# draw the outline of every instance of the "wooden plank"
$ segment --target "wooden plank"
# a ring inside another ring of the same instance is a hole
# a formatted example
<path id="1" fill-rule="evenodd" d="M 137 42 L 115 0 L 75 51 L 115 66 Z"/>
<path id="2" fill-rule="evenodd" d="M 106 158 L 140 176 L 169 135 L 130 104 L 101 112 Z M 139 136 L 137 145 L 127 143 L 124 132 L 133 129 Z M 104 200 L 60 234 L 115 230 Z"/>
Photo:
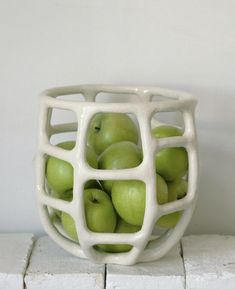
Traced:
<path id="1" fill-rule="evenodd" d="M 26 289 L 91 289 L 103 289 L 104 287 L 105 265 L 92 263 L 90 261 L 78 258 L 73 256 L 61 248 L 48 237 L 43 236 L 36 243 L 30 260 L 30 264 L 27 270 L 25 278 Z"/>
<path id="2" fill-rule="evenodd" d="M 195 236 L 187 236 L 182 239 L 183 254 L 186 276 L 186 289 L 234 289 L 235 287 L 235 236 L 207 235 L 199 235 Z"/>
<path id="3" fill-rule="evenodd" d="M 178 244 L 163 258 L 154 262 L 145 263 L 141 263 L 131 266 L 107 265 L 107 273 L 106 288 L 109 289 L 148 289 L 184 289 L 185 280 L 183 262 L 180 253 L 180 245 Z"/>
<path id="4" fill-rule="evenodd" d="M 0 234 L 0 289 L 24 289 L 24 276 L 30 254 L 33 244 L 33 234 Z"/>

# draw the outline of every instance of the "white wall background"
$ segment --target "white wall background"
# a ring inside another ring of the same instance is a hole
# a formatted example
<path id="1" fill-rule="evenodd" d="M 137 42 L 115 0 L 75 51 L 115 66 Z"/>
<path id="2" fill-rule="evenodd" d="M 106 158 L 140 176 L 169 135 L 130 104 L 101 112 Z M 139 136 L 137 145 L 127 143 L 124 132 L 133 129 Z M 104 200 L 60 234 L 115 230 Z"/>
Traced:
<path id="1" fill-rule="evenodd" d="M 235 234 L 235 75 L 235 2 L 231 0 L 180 0 L 176 1 L 164 0 L 120 0 L 116 1 L 104 0 L 37 0 L 6 1 L 0 0 L 0 147 L 0 232 L 26 231 L 43 232 L 38 216 L 35 198 L 33 158 L 36 151 L 37 119 L 38 109 L 38 93 L 45 89 L 56 86 L 85 83 L 102 83 L 154 85 L 185 90 L 198 96 L 197 121 L 200 150 L 201 165 L 200 196 L 196 211 L 187 233 L 217 233 Z"/>

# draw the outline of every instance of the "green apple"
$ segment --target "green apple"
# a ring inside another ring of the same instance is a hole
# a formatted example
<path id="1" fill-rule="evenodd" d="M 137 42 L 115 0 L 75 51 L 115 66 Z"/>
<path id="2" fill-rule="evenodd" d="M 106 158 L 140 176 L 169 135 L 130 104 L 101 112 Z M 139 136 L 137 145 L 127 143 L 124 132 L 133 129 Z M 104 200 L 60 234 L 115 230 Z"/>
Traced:
<path id="1" fill-rule="evenodd" d="M 163 228 L 169 229 L 175 227 L 178 222 L 180 219 L 182 215 L 182 211 L 178 211 L 180 212 L 176 212 L 160 217 L 158 221 L 157 220 L 157 225 L 158 225 Z"/>
<path id="2" fill-rule="evenodd" d="M 48 183 L 50 188 L 54 191 L 60 193 L 62 193 L 71 189 L 72 189 L 73 185 L 73 169 L 71 165 L 67 162 L 63 160 L 50 156 L 49 156 L 47 161 L 46 168 L 46 174 Z M 64 142 L 57 145 L 57 146 L 66 150 L 71 150 L 75 147 L 75 142 L 73 141 L 67 141 L 69 142 Z"/>
<path id="3" fill-rule="evenodd" d="M 51 191 L 51 196 L 54 198 L 60 199 L 64 200 L 68 202 L 71 202 L 73 198 L 73 190 L 69 190 L 61 193 L 59 193 L 55 191 Z M 56 216 L 60 218 L 61 216 L 61 211 L 56 209 L 54 210 L 56 215 Z"/>
<path id="4" fill-rule="evenodd" d="M 66 191 L 62 193 L 54 192 L 56 191 L 51 191 L 51 196 L 55 198 L 64 200 L 69 202 L 72 201 L 73 195 L 73 191 L 72 189 L 67 191 Z"/>
<path id="5" fill-rule="evenodd" d="M 58 192 L 58 193 L 62 193 L 69 190 L 73 188 L 73 168 L 71 164 L 63 160 L 59 159 L 55 157 L 49 156 L 47 161 L 46 168 L 46 175 L 49 186 L 52 190 Z M 86 154 L 87 161 L 91 167 L 98 168 L 98 165 L 97 156 L 93 149 L 91 147 L 87 147 Z M 71 150 L 75 147 L 75 142 L 73 141 L 67 141 L 57 145 L 57 146 L 66 150 Z"/>
<path id="6" fill-rule="evenodd" d="M 84 203 L 86 223 L 89 230 L 96 232 L 114 232 L 116 225 L 116 214 L 109 196 L 103 191 L 98 189 L 85 189 L 84 192 Z M 61 217 L 62 224 L 65 231 L 73 240 L 78 240 L 76 229 L 74 221 L 71 216 L 64 212 L 62 212 Z"/>
<path id="7" fill-rule="evenodd" d="M 94 180 L 90 180 L 86 182 L 84 186 L 84 189 L 94 188 L 102 190 L 102 187 L 99 181 Z"/>
<path id="8" fill-rule="evenodd" d="M 165 148 L 161 150 L 156 154 L 155 159 L 156 170 L 158 174 L 159 174 L 167 181 L 172 181 L 183 176 L 187 173 L 188 167 L 188 158 L 187 151 L 182 147 L 175 147 L 171 148 Z M 153 136 L 157 138 L 161 138 L 177 136 L 182 136 L 182 131 L 178 128 L 172 126 L 166 125 L 161 125 L 163 126 L 155 127 L 152 131 Z"/>
<path id="9" fill-rule="evenodd" d="M 116 226 L 116 214 L 114 209 L 110 198 L 104 191 L 96 189 L 88 189 L 84 191 L 84 201 L 86 213 L 86 219 L 88 228 L 92 231 L 97 232 L 113 232 Z"/>
<path id="10" fill-rule="evenodd" d="M 132 120 L 127 114 L 121 113 L 97 113 L 92 119 L 89 126 L 88 133 L 88 144 L 92 146 L 95 150 L 98 155 L 102 153 L 109 146 L 114 143 L 122 141 L 130 141 L 136 144 L 138 143 L 138 132 L 135 124 Z"/>
<path id="11" fill-rule="evenodd" d="M 92 147 L 88 146 L 86 146 L 86 160 L 88 164 L 89 165 L 93 168 L 97 169 L 98 167 L 98 157 L 96 153 Z"/>
<path id="12" fill-rule="evenodd" d="M 188 187 L 187 181 L 182 179 L 176 179 L 176 180 L 172 182 L 168 182 L 168 202 L 171 202 L 182 198 L 186 195 Z M 182 215 L 183 211 L 178 211 L 173 213 L 165 215 L 159 218 L 158 222 L 157 220 L 157 225 L 164 228 L 173 228 L 178 222 Z"/>
<path id="13" fill-rule="evenodd" d="M 70 215 L 64 212 L 62 212 L 61 215 L 61 221 L 63 228 L 65 232 L 72 240 L 77 241 L 78 241 L 78 237 L 74 220 L 73 219 Z"/>
<path id="14" fill-rule="evenodd" d="M 107 244 L 103 245 L 98 245 L 96 246 L 106 252 L 117 253 L 123 252 L 127 252 L 131 250 L 132 246 L 128 244 Z M 137 226 L 126 223 L 124 220 L 120 219 L 119 218 L 117 225 L 115 229 L 115 233 L 133 233 L 138 232 L 141 228 L 141 226 Z"/>
<path id="15" fill-rule="evenodd" d="M 146 197 L 146 187 L 144 182 L 137 180 L 123 180 L 121 181 L 115 181 L 112 188 L 112 201 L 115 208 L 117 212 L 122 219 L 128 223 L 133 225 L 140 226 L 143 224 L 144 215 L 145 211 Z M 168 200 L 168 191 L 167 184 L 161 176 L 157 174 L 157 185 L 156 189 L 157 193 L 156 200 L 159 204 L 165 204 Z"/>
<path id="16" fill-rule="evenodd" d="M 179 199 L 183 198 L 187 193 L 188 187 L 188 183 L 186 180 L 182 179 L 179 178 L 171 182 L 167 182 L 168 188 L 168 202 L 171 202 L 176 200 Z"/>
<path id="17" fill-rule="evenodd" d="M 69 202 L 72 201 L 73 197 L 73 189 L 60 193 L 57 192 L 52 190 L 51 192 L 51 196 L 55 198 L 64 200 Z M 84 188 L 86 189 L 91 188 L 102 189 L 102 188 L 99 182 L 95 180 L 90 180 L 86 182 Z M 54 210 L 56 215 L 56 216 L 60 218 L 61 216 L 61 211 L 60 211 L 56 209 Z"/>
<path id="18" fill-rule="evenodd" d="M 55 198 L 64 200 L 69 202 L 72 201 L 73 197 L 73 189 L 67 191 L 60 193 L 59 193 L 55 191 L 51 191 L 51 196 Z M 84 188 L 87 189 L 91 188 L 96 189 L 94 188 L 102 190 L 101 184 L 97 181 L 95 180 L 90 180 L 86 182 Z"/>
<path id="19" fill-rule="evenodd" d="M 99 157 L 98 161 L 98 165 L 99 169 L 110 169 L 115 170 L 120 169 L 124 169 L 136 167 L 142 162 L 142 153 L 140 149 L 134 143 L 127 141 L 123 141 L 121 142 L 115 143 L 109 146 Z M 101 181 L 102 185 L 106 192 L 110 193 L 112 188 L 113 182 L 112 180 L 104 180 L 106 181 Z"/>

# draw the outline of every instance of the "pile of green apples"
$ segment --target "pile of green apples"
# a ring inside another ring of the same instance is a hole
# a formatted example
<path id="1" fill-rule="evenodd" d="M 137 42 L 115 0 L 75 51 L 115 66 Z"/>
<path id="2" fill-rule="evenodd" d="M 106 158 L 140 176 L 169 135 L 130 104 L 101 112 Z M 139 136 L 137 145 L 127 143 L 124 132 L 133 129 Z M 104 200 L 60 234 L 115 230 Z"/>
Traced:
<path id="1" fill-rule="evenodd" d="M 114 233 L 134 233 L 140 230 L 143 223 L 145 210 L 146 188 L 145 183 L 139 180 L 88 180 L 84 186 L 84 205 L 87 228 L 93 232 Z M 87 133 L 86 156 L 86 161 L 92 168 L 104 170 L 114 170 L 132 168 L 139 166 L 143 159 L 138 128 L 133 120 L 127 114 L 121 113 L 98 113 L 92 119 L 89 125 Z M 165 148 L 156 153 L 155 157 L 156 177 L 156 202 L 162 204 L 183 198 L 187 192 L 188 155 L 184 147 L 174 147 L 172 148 Z M 52 197 L 61 199 L 70 202 L 73 198 L 73 190 L 74 174 L 72 165 L 65 161 L 48 155 L 46 166 L 46 178 L 50 193 Z M 61 224 L 66 234 L 75 242 L 79 242 L 79 238 L 73 218 L 65 212 L 54 210 L 54 214 Z M 181 129 L 174 126 L 166 125 L 154 127 L 151 132 L 153 138 L 163 138 L 183 135 Z M 177 224 L 182 214 L 182 210 L 160 217 L 157 221 L 156 225 L 160 227 L 168 229 L 173 227 Z M 129 251 L 132 247 L 130 244 L 102 244 L 94 247 L 98 250 L 116 253 Z M 58 144 L 58 147 L 68 150 L 72 150 L 75 146 L 75 141 L 71 141 L 62 142 Z"/>

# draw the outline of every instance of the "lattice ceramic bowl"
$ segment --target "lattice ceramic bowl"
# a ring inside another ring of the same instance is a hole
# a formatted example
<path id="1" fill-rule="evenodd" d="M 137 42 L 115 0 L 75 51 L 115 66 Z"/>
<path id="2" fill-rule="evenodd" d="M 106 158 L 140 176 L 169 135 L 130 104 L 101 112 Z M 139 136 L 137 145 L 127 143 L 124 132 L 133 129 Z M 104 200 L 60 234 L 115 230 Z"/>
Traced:
<path id="1" fill-rule="evenodd" d="M 152 261 L 162 257 L 179 241 L 189 223 L 194 210 L 196 199 L 196 191 L 198 175 L 198 161 L 194 115 L 196 101 L 194 97 L 187 93 L 154 87 L 138 87 L 103 85 L 80 85 L 49 89 L 43 92 L 41 96 L 39 122 L 39 143 L 36 167 L 37 181 L 37 197 L 41 221 L 46 231 L 55 242 L 72 254 L 82 258 L 88 258 L 94 262 L 130 265 L 140 262 Z M 146 206 L 143 224 L 140 231 L 133 233 L 102 233 L 92 232 L 87 228 L 84 211 L 83 186 L 85 182 L 92 179 L 101 180 L 126 180 L 133 179 L 145 182 L 146 188 Z M 89 124 L 93 116 L 100 112 L 124 113 L 134 116 L 139 129 L 140 141 L 143 153 L 143 162 L 137 167 L 128 169 L 112 170 L 103 170 L 91 168 L 87 163 L 85 157 L 86 137 Z M 189 165 L 187 177 L 188 183 L 188 190 L 185 198 L 161 205 L 156 202 L 156 180 L 154 156 L 159 150 L 169 147 L 184 147 L 188 154 L 188 161 Z M 69 202 L 52 197 L 50 190 L 46 184 L 45 169 L 48 156 L 53 156 L 68 162 L 72 165 L 74 171 L 73 200 Z M 154 138 L 151 133 L 151 128 L 160 124 L 158 115 L 164 115 L 179 113 L 182 117 L 183 135 L 158 139 Z M 67 236 L 59 222 L 55 221 L 51 216 L 53 210 L 58 210 L 66 212 L 74 219 L 79 238 L 79 243 L 73 241 Z M 175 227 L 164 231 L 156 230 L 156 222 L 161 216 L 182 210 L 183 214 Z M 58 134 L 65 134 L 69 132 L 75 132 L 76 145 L 72 150 L 68 151 L 53 145 L 51 139 Z M 134 247 L 128 252 L 122 253 L 107 253 L 95 250 L 95 244 L 130 244 Z M 54 110 L 64 110 L 72 112 L 76 115 L 77 122 L 72 122 L 53 125 L 51 120 Z M 79 95 L 79 100 L 71 99 L 71 95 Z M 103 99 L 100 103 L 99 97 L 103 93 Z"/>

